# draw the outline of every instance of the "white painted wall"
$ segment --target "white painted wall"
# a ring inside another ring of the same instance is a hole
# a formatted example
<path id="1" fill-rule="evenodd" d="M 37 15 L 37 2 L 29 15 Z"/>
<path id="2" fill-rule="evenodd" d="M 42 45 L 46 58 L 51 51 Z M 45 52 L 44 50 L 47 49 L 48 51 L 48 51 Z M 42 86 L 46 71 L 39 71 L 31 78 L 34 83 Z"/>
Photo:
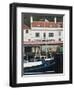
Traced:
<path id="1" fill-rule="evenodd" d="M 15 2 L 30 3 L 44 4 L 57 5 L 66 5 L 73 6 L 73 16 L 74 14 L 74 0 L 1 0 L 0 3 L 0 90 L 41 90 L 39 89 L 43 90 L 47 90 L 45 89 L 50 90 L 66 90 L 64 89 L 69 90 L 74 90 L 74 77 L 73 80 L 73 84 L 58 85 L 43 86 L 33 87 L 27 87 L 23 88 L 25 87 L 19 88 L 10 88 L 9 85 L 9 3 Z M 73 47 L 74 45 L 74 40 L 73 41 Z M 74 29 L 74 24 L 73 26 L 73 31 Z M 74 22 L 74 17 L 73 20 Z M 74 47 L 73 50 L 74 52 Z M 73 33 L 74 34 L 74 30 Z M 74 39 L 74 35 L 73 36 Z M 74 60 L 74 58 L 72 59 Z M 73 64 L 74 64 L 74 63 L 73 61 Z M 74 68 L 74 65 L 73 66 L 73 67 Z M 74 76 L 74 72 L 73 73 Z"/>
<path id="2" fill-rule="evenodd" d="M 59 28 L 44 28 L 46 29 L 42 28 L 31 28 L 33 29 L 29 30 L 29 33 L 26 33 L 26 30 L 24 28 L 24 36 L 23 34 L 24 38 L 24 41 L 28 41 L 28 39 L 31 39 L 31 41 L 34 40 L 32 41 L 36 40 L 48 40 L 54 39 L 56 41 L 60 40 L 59 39 L 60 37 L 62 42 L 63 38 L 63 29 L 61 28 L 57 29 Z M 53 33 L 55 35 L 53 37 L 49 37 L 49 33 Z M 41 35 L 38 37 L 36 37 L 36 33 L 39 33 Z M 44 39 L 43 35 L 45 32 L 46 36 L 45 39 Z M 59 37 L 59 32 L 61 32 L 61 35 Z"/>
<path id="3" fill-rule="evenodd" d="M 31 31 L 30 29 L 27 29 L 28 31 L 28 33 L 26 33 L 26 29 L 25 28 L 23 31 L 23 37 L 24 41 L 29 41 L 27 40 L 31 39 L 32 36 Z"/>

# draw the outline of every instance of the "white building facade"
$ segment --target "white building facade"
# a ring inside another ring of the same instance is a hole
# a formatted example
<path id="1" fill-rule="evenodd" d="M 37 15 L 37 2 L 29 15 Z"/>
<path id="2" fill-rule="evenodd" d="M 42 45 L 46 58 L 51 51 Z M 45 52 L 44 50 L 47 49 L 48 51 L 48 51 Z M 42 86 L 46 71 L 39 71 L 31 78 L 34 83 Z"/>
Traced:
<path id="1" fill-rule="evenodd" d="M 28 31 L 24 30 L 24 41 L 29 41 L 29 40 L 33 41 L 38 40 L 44 40 L 57 41 L 63 41 L 63 29 L 61 28 L 43 28 L 35 27 L 37 28 L 28 29 L 26 30 Z M 28 33 L 27 34 L 27 32 L 28 32 Z"/>
<path id="2" fill-rule="evenodd" d="M 43 40 L 56 41 L 56 42 L 59 41 L 63 41 L 63 22 L 56 22 L 56 20 L 54 17 L 54 22 L 49 22 L 45 20 L 46 21 L 33 21 L 31 16 L 31 28 L 30 29 L 28 28 L 24 28 L 24 41 L 30 41 Z"/>
<path id="3" fill-rule="evenodd" d="M 24 30 L 23 37 L 25 47 L 30 46 L 31 46 L 32 50 L 30 53 L 33 53 L 31 52 L 35 53 L 36 56 L 36 53 L 39 54 L 42 52 L 44 53 L 44 51 L 47 52 L 51 53 L 49 52 L 53 51 L 51 52 L 56 52 L 57 48 L 59 45 L 63 45 L 63 22 L 57 22 L 55 17 L 53 22 L 51 22 L 46 20 L 44 21 L 33 21 L 32 16 L 31 19 L 31 28 L 30 28 L 26 26 L 25 26 L 23 30 Z"/>

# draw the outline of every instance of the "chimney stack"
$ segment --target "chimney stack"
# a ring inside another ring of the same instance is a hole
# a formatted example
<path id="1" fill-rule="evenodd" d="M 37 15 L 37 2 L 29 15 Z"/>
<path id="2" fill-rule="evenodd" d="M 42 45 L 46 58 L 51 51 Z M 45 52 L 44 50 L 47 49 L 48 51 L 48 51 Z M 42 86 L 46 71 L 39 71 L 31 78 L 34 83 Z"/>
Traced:
<path id="1" fill-rule="evenodd" d="M 31 29 L 32 27 L 33 17 L 31 16 L 30 15 L 30 19 Z"/>
<path id="2" fill-rule="evenodd" d="M 54 17 L 54 21 L 56 24 L 57 20 L 56 17 Z"/>
<path id="3" fill-rule="evenodd" d="M 32 24 L 33 20 L 33 17 L 32 16 L 30 18 Z"/>

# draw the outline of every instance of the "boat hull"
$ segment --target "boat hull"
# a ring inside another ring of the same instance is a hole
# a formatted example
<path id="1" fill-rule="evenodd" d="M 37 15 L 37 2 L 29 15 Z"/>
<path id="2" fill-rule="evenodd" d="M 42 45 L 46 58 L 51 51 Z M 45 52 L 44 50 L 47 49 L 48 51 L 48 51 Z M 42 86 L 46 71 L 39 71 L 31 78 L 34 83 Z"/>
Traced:
<path id="1" fill-rule="evenodd" d="M 24 74 L 29 73 L 35 72 L 33 73 L 38 72 L 42 72 L 53 71 L 54 69 L 55 62 L 54 59 L 51 63 L 51 61 L 46 61 L 42 62 L 42 64 L 37 66 L 29 67 L 24 68 Z"/>

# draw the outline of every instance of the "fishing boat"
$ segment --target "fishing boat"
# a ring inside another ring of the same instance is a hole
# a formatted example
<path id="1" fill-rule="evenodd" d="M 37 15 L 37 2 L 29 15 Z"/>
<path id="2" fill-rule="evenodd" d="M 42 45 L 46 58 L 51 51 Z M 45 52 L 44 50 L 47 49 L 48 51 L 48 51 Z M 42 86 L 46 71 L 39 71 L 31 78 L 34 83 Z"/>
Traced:
<path id="1" fill-rule="evenodd" d="M 39 73 L 50 72 L 54 72 L 54 68 L 55 62 L 53 57 L 51 58 L 42 59 L 36 62 L 32 62 L 24 63 L 24 74 L 34 74 L 35 72 L 35 74 Z"/>

